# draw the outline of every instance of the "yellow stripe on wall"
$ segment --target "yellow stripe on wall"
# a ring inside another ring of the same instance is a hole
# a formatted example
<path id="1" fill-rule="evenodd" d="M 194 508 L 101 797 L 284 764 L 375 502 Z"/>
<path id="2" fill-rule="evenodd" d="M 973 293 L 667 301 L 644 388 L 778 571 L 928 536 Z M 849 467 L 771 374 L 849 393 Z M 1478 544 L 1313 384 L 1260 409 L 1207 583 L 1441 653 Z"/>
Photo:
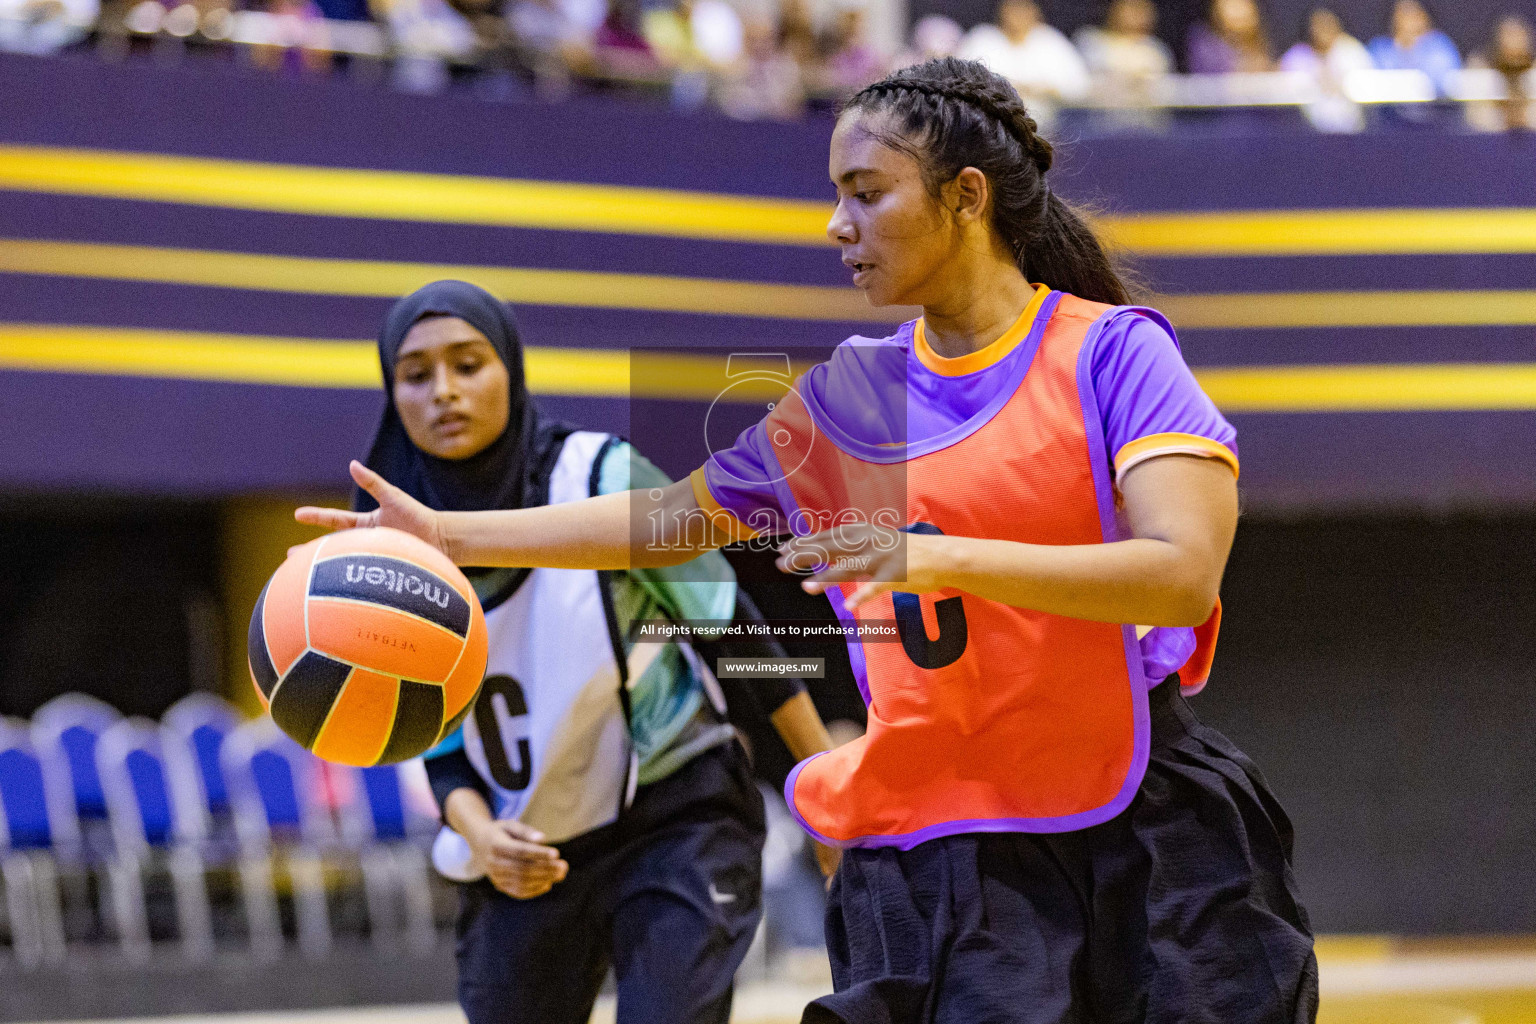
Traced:
<path id="1" fill-rule="evenodd" d="M 0 272 L 331 295 L 396 298 L 435 280 L 454 278 L 476 283 L 507 301 L 543 305 L 716 314 L 788 319 L 857 322 L 901 322 L 915 314 L 906 308 L 875 309 L 852 287 L 793 285 L 660 275 L 317 258 L 108 244 L 0 239 Z"/>
<path id="2" fill-rule="evenodd" d="M 1101 219 L 1096 224 L 1113 244 L 1145 256 L 1241 256 L 1536 253 L 1536 208 L 1478 208 L 1474 209 L 1373 209 L 1141 214 Z"/>
<path id="3" fill-rule="evenodd" d="M 322 167 L 86 149 L 0 145 L 0 189 L 206 206 L 293 214 L 644 235 L 828 247 L 825 231 L 832 204 L 690 191 L 475 176 Z M 1536 208 L 1401 209 L 1250 211 L 1133 214 L 1095 219 L 1109 240 L 1140 255 L 1176 257 L 1536 252 Z"/>
<path id="4" fill-rule="evenodd" d="M 453 277 L 474 282 L 510 302 L 572 307 L 715 314 L 816 321 L 899 324 L 920 312 L 910 307 L 874 308 L 853 288 L 622 273 L 315 258 L 107 244 L 0 239 L 0 272 L 329 295 L 395 298 L 434 280 Z M 1536 325 L 1536 290 L 1469 290 L 1240 293 L 1160 296 L 1154 302 L 1179 329 L 1523 326 Z"/>
<path id="5" fill-rule="evenodd" d="M 374 343 L 92 327 L 0 324 L 0 369 L 149 377 L 297 386 L 373 390 L 381 386 Z M 1368 364 L 1200 368 L 1196 377 L 1218 406 L 1231 413 L 1536 410 L 1536 363 Z M 533 347 L 526 351 L 529 385 L 537 393 L 575 396 L 709 401 L 721 391 L 724 381 L 724 352 L 699 355 Z M 775 385 L 757 391 L 733 388 L 728 400 L 758 401 L 777 397 Z"/>
<path id="6" fill-rule="evenodd" d="M 0 189 L 174 203 L 283 213 L 780 243 L 829 245 L 824 231 L 832 207 L 821 203 L 672 190 L 395 171 L 347 169 L 82 149 L 0 145 Z"/>
<path id="7" fill-rule="evenodd" d="M 117 328 L 0 324 L 0 369 L 75 373 L 328 388 L 374 390 L 382 386 L 376 348 L 372 341 L 309 339 Z M 530 388 L 539 394 L 621 398 L 652 398 L 710 401 L 725 389 L 725 353 L 695 356 L 684 353 L 540 347 L 525 348 L 525 365 Z M 781 398 L 783 387 L 766 380 L 760 388 L 736 386 L 724 398 L 730 402 Z M 737 360 L 732 367 L 739 370 L 755 367 L 782 372 L 782 363 Z"/>
<path id="8" fill-rule="evenodd" d="M 1379 412 L 1384 411 L 1505 411 L 1536 410 L 1536 363 L 1378 364 L 1197 368 L 1196 377 L 1217 406 L 1227 413 Z"/>
<path id="9" fill-rule="evenodd" d="M 335 388 L 379 388 L 381 380 L 375 345 L 365 341 L 330 341 L 241 335 L 111 328 L 13 324 L 0 326 L 0 368 L 9 369 Z"/>

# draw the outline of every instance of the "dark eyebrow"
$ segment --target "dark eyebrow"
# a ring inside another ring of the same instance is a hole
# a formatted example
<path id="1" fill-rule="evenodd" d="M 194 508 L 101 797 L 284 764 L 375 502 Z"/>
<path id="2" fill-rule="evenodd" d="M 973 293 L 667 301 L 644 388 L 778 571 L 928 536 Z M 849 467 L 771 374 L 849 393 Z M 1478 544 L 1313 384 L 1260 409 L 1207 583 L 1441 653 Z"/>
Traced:
<path id="1" fill-rule="evenodd" d="M 480 338 L 469 338 L 451 342 L 441 347 L 446 350 L 447 357 L 453 358 L 461 354 L 464 348 L 483 345 L 489 347 L 494 351 L 494 345 Z M 427 359 L 429 350 L 422 350 L 418 349 L 398 356 L 397 363 L 412 359 Z"/>
<path id="2" fill-rule="evenodd" d="M 851 169 L 843 173 L 836 181 L 840 184 L 846 184 L 856 177 L 861 174 L 877 174 L 882 173 L 873 168 L 860 167 Z"/>

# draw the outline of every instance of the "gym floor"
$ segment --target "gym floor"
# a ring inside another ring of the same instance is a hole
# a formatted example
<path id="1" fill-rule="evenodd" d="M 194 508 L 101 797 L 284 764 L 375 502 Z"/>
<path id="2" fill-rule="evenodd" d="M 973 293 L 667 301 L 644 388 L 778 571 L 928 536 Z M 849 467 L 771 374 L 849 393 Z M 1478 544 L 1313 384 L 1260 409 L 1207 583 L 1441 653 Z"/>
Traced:
<path id="1" fill-rule="evenodd" d="M 1323 998 L 1319 1024 L 1536 1024 L 1536 938 L 1411 940 L 1370 937 L 1330 937 L 1319 940 Z M 368 1007 L 248 1014 L 188 1015 L 103 1022 L 94 1024 L 462 1024 L 464 1019 L 455 1005 Z M 796 1024 L 802 1005 L 829 987 L 825 978 L 800 978 L 794 981 L 752 983 L 739 990 L 734 1024 Z M 612 1024 L 614 1007 L 606 997 L 594 1013 L 593 1024 Z"/>

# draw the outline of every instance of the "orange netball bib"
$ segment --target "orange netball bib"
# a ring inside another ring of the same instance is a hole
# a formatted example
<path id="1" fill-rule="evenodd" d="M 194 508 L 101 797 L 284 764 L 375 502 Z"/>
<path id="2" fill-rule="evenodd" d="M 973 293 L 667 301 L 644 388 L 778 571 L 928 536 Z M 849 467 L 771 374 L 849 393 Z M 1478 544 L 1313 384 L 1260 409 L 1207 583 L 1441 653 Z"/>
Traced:
<path id="1" fill-rule="evenodd" d="M 1144 773 L 1149 747 L 1146 686 L 1134 628 L 1031 611 L 947 589 L 930 594 L 888 593 L 849 614 L 836 590 L 828 594 L 842 619 L 896 620 L 900 642 L 850 642 L 850 653 L 866 690 L 869 726 L 863 738 L 797 765 L 785 788 L 790 808 L 809 832 L 832 845 L 909 847 L 942 835 L 982 831 L 1059 832 L 1107 821 L 1129 805 Z M 1042 290 L 1043 303 L 1020 347 L 1017 367 L 996 403 L 935 445 L 892 448 L 859 443 L 815 399 L 791 392 L 768 419 L 785 475 L 780 493 L 798 533 L 824 528 L 852 509 L 863 515 L 893 507 L 907 531 L 1054 545 L 1098 544 L 1118 540 L 1112 484 L 1099 412 L 1088 381 L 1087 344 L 1108 306 Z"/>

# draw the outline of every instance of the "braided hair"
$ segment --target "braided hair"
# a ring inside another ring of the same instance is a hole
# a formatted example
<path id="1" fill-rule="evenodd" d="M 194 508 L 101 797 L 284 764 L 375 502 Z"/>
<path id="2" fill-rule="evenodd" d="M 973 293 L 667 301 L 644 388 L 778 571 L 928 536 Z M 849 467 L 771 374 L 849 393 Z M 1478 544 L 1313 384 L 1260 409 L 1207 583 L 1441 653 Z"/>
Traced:
<path id="1" fill-rule="evenodd" d="M 843 109 L 886 114 L 894 119 L 895 131 L 875 134 L 882 142 L 912 155 L 923 169 L 925 183 L 934 196 L 965 167 L 975 167 L 986 176 L 991 190 L 993 225 L 1008 245 L 1025 278 L 1094 301 L 1119 305 L 1129 303 L 1128 291 L 1096 236 L 1081 216 L 1052 192 L 1045 178 L 1055 158 L 1052 145 L 1041 136 L 1013 85 L 978 62 L 945 57 L 904 68 L 856 93 Z"/>

